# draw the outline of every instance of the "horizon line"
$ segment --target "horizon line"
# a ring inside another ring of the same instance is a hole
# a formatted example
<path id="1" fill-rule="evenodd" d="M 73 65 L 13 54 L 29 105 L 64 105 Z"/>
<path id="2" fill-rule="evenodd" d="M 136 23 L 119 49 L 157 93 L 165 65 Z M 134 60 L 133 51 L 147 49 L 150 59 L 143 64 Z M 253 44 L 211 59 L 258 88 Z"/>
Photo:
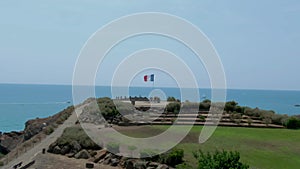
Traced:
<path id="1" fill-rule="evenodd" d="M 0 81 L 0 85 L 43 85 L 62 86 L 72 86 L 72 84 L 68 84 L 50 83 L 1 83 Z M 273 89 L 255 88 L 231 88 L 229 87 L 225 89 L 228 90 L 257 90 L 274 91 L 300 91 L 300 89 Z M 177 88 L 179 87 L 173 86 L 161 86 L 157 88 Z M 94 86 L 101 87 L 108 87 L 111 85 L 96 85 Z M 142 86 L 136 85 L 138 86 L 129 86 L 132 87 L 142 87 L 149 88 L 149 86 Z M 210 89 L 212 88 L 206 87 L 201 87 L 198 89 Z M 118 87 L 127 87 L 125 86 L 115 86 Z M 87 86 L 85 85 L 79 85 L 82 86 Z M 188 87 L 183 87 L 186 88 L 190 88 Z"/>

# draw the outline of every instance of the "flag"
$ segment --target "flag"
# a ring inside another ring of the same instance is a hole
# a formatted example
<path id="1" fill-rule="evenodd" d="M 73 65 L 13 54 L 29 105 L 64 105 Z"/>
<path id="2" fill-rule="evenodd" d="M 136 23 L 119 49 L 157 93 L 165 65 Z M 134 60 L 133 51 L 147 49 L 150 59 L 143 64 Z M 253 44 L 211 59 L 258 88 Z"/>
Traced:
<path id="1" fill-rule="evenodd" d="M 145 82 L 149 81 L 154 82 L 154 74 L 150 74 L 152 75 L 146 75 L 144 76 L 144 80 Z"/>

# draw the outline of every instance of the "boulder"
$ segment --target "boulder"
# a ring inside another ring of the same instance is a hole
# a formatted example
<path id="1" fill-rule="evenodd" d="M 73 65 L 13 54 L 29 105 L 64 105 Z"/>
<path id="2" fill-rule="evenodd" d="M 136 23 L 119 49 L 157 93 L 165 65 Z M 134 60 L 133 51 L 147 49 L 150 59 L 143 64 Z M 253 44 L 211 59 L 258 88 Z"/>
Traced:
<path id="1" fill-rule="evenodd" d="M 136 161 L 134 164 L 134 169 L 146 169 L 149 163 L 150 162 L 144 161 Z"/>
<path id="2" fill-rule="evenodd" d="M 74 157 L 77 159 L 87 159 L 91 158 L 91 157 L 87 150 L 82 150 L 76 154 L 75 155 Z"/>
<path id="3" fill-rule="evenodd" d="M 165 164 L 161 164 L 155 169 L 170 169 L 168 168 L 170 167 Z"/>
<path id="4" fill-rule="evenodd" d="M 160 164 L 161 163 L 154 162 L 150 162 L 148 166 L 150 167 L 157 168 Z"/>
<path id="5" fill-rule="evenodd" d="M 64 155 L 70 158 L 74 157 L 75 154 L 73 153 L 69 153 Z"/>
<path id="6" fill-rule="evenodd" d="M 64 155 L 70 152 L 71 149 L 69 145 L 66 145 L 62 147 L 61 150 L 61 154 Z"/>
<path id="7" fill-rule="evenodd" d="M 52 153 L 57 154 L 61 154 L 61 148 L 59 146 L 55 146 L 53 149 Z"/>
<path id="8" fill-rule="evenodd" d="M 99 151 L 97 151 L 97 154 L 93 157 L 95 158 L 94 162 L 97 163 L 106 156 L 107 152 L 107 150 L 103 149 Z"/>
<path id="9" fill-rule="evenodd" d="M 114 166 L 118 166 L 118 165 L 120 161 L 120 160 L 116 158 L 112 158 L 114 159 L 111 159 L 111 164 L 109 165 Z"/>
<path id="10" fill-rule="evenodd" d="M 126 161 L 125 164 L 125 168 L 128 169 L 134 169 L 134 162 L 135 160 L 130 159 Z"/>
<path id="11" fill-rule="evenodd" d="M 76 153 L 81 151 L 82 149 L 81 145 L 76 141 L 72 141 L 70 144 L 71 148 L 71 152 Z"/>

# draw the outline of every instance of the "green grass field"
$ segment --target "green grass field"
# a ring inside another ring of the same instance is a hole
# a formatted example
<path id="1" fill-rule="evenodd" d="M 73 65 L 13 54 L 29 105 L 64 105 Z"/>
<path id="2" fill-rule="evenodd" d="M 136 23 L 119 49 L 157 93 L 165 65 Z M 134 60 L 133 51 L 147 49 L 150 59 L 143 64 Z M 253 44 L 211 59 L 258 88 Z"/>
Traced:
<path id="1" fill-rule="evenodd" d="M 206 142 L 202 144 L 197 143 L 200 132 L 201 132 L 202 126 L 194 126 L 188 136 L 176 147 L 184 149 L 185 153 L 185 160 L 194 167 L 197 167 L 197 162 L 193 155 L 193 151 L 200 149 L 205 152 L 208 151 L 212 152 L 216 150 L 235 150 L 241 153 L 241 161 L 250 165 L 250 168 L 261 169 L 281 169 L 283 168 L 296 169 L 300 168 L 300 130 L 276 129 L 250 128 L 226 127 L 218 127 L 211 138 Z M 125 134 L 136 137 L 145 137 L 159 133 L 158 131 L 163 131 L 169 127 L 167 126 L 146 126 L 139 130 L 135 130 L 134 132 L 127 130 L 121 131 Z M 177 126 L 180 128 L 185 126 Z"/>

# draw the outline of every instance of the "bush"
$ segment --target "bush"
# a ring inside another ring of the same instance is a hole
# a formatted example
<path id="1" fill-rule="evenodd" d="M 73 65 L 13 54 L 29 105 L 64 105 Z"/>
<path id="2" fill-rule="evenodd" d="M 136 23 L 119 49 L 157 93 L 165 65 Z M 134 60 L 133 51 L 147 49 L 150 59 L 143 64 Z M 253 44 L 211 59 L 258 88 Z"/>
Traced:
<path id="1" fill-rule="evenodd" d="M 185 163 L 181 163 L 183 164 L 179 164 L 174 167 L 177 169 L 190 169 L 193 167 Z"/>
<path id="2" fill-rule="evenodd" d="M 1 160 L 0 162 L 0 166 L 4 166 L 4 164 Z"/>
<path id="3" fill-rule="evenodd" d="M 217 151 L 212 155 L 209 153 L 205 154 L 200 149 L 198 152 L 194 152 L 194 156 L 198 161 L 198 169 L 243 169 L 247 169 L 250 167 L 249 166 L 240 162 L 239 163 L 240 158 L 240 154 L 238 152 L 234 152 L 230 151 L 231 152 L 221 151 Z"/>
<path id="4" fill-rule="evenodd" d="M 224 109 L 226 112 L 231 112 L 235 111 L 236 107 L 238 104 L 237 102 L 233 101 L 228 101 L 230 102 L 226 102 Z"/>
<path id="5" fill-rule="evenodd" d="M 169 97 L 168 96 L 167 101 L 171 102 L 172 101 L 176 101 L 176 98 L 174 97 Z"/>
<path id="6" fill-rule="evenodd" d="M 180 149 L 171 149 L 173 150 L 169 150 L 171 151 L 166 153 L 160 156 L 160 162 L 174 167 L 177 165 L 182 163 L 183 161 L 184 154 L 184 150 Z"/>
<path id="7" fill-rule="evenodd" d="M 145 158 L 146 160 L 157 161 L 160 159 L 160 158 L 156 150 L 150 149 L 145 149 L 140 151 L 140 156 L 141 158 Z"/>
<path id="8" fill-rule="evenodd" d="M 44 131 L 45 134 L 48 135 L 49 135 L 54 132 L 54 128 L 51 126 L 47 126 Z"/>
<path id="9" fill-rule="evenodd" d="M 108 143 L 106 147 L 107 147 L 108 151 L 109 151 L 116 154 L 119 153 L 119 144 L 114 142 L 109 142 L 111 143 Z"/>
<path id="10" fill-rule="evenodd" d="M 172 102 L 168 104 L 165 109 L 166 112 L 171 112 L 177 114 L 180 112 L 181 104 L 178 102 Z"/>
<path id="11" fill-rule="evenodd" d="M 211 101 L 207 99 L 205 100 L 203 100 L 199 105 L 199 110 L 209 111 L 211 105 Z"/>
<path id="12" fill-rule="evenodd" d="M 286 126 L 288 129 L 300 129 L 300 119 L 299 119 L 295 117 L 292 117 L 288 119 Z"/>
<path id="13" fill-rule="evenodd" d="M 74 127 L 69 127 L 65 129 L 62 135 L 57 141 L 58 145 L 62 146 L 66 145 L 70 145 L 73 141 L 77 141 L 81 146 L 82 148 L 87 149 L 99 149 L 99 146 L 90 139 L 90 138 L 81 127 L 76 126 Z"/>
<path id="14" fill-rule="evenodd" d="M 113 100 L 107 97 L 103 97 L 105 98 L 101 98 L 97 99 L 97 101 L 99 108 L 101 112 L 101 113 L 106 120 L 112 120 L 115 116 L 119 115 L 119 113 L 114 104 Z"/>
<path id="15" fill-rule="evenodd" d="M 282 125 L 286 124 L 288 119 L 288 115 L 274 114 L 272 117 L 272 122 L 273 124 Z"/>

